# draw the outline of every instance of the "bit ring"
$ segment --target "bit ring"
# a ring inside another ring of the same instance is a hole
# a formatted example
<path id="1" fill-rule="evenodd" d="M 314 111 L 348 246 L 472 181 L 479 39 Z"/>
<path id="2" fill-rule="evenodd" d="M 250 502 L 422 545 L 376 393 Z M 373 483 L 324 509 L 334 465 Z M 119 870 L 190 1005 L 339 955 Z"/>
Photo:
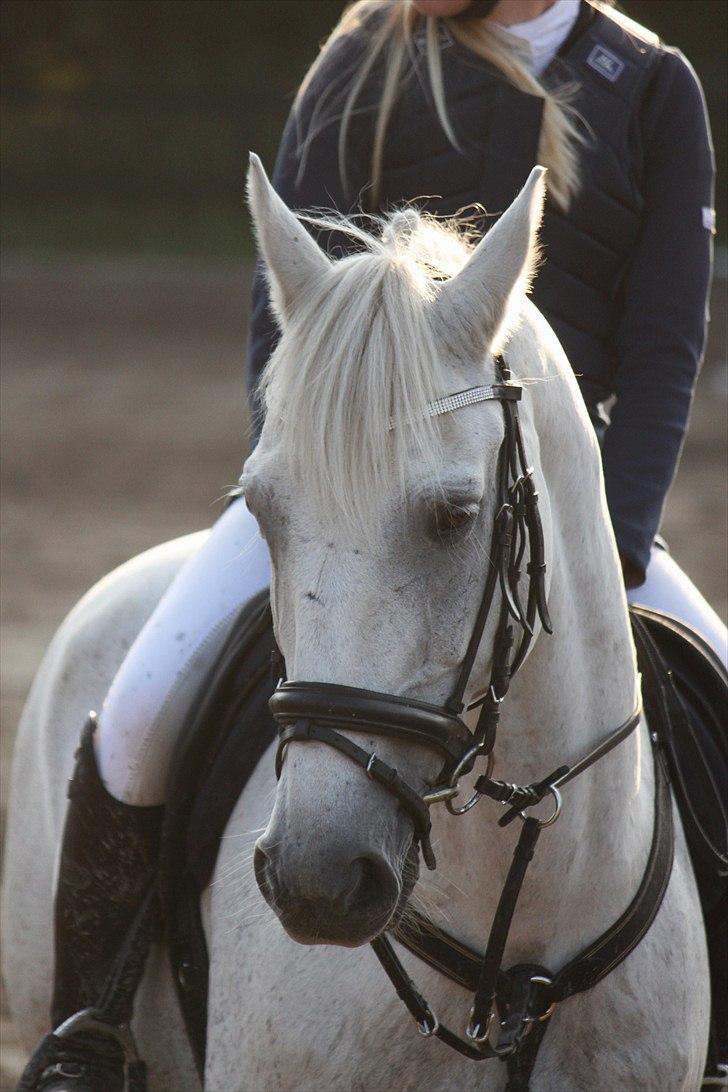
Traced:
<path id="1" fill-rule="evenodd" d="M 470 749 L 461 759 L 453 771 L 450 780 L 450 787 L 454 787 L 459 791 L 457 780 L 463 770 L 480 752 L 477 746 Z M 464 805 L 459 807 L 453 804 L 453 797 L 445 800 L 447 810 L 453 815 L 462 815 L 471 809 L 484 794 L 476 790 Z M 486 772 L 486 777 L 490 777 L 494 766 L 495 758 L 492 751 L 488 756 Z"/>

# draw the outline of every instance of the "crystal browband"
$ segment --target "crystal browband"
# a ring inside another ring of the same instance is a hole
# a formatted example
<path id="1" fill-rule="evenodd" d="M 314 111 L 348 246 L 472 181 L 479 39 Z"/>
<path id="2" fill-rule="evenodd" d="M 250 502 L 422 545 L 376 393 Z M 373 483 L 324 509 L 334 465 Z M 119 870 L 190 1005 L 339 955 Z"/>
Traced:
<path id="1" fill-rule="evenodd" d="M 520 400 L 522 388 L 518 384 L 508 383 L 495 384 L 473 387 L 430 402 L 426 408 L 426 416 L 433 417 L 440 416 L 461 408 L 489 400 L 499 400 L 516 401 Z M 394 419 L 390 419 L 390 431 L 394 429 L 395 425 Z"/>

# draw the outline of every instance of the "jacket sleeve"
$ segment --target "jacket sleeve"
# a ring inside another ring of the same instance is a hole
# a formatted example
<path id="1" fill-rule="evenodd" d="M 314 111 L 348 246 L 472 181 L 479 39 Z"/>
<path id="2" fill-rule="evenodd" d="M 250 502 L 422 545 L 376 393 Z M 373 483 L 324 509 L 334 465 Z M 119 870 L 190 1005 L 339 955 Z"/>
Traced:
<path id="1" fill-rule="evenodd" d="M 669 487 L 675 475 L 705 341 L 712 255 L 714 161 L 708 120 L 701 87 L 691 65 L 675 50 L 665 52 L 657 78 L 645 106 L 641 130 L 644 158 L 643 193 L 645 202 L 639 238 L 620 291 L 620 314 L 615 343 L 618 365 L 615 383 L 616 402 L 604 445 L 603 460 L 608 501 L 619 549 L 633 575 L 633 583 L 642 583 Z"/>
<path id="2" fill-rule="evenodd" d="M 348 79 L 355 68 L 364 43 L 360 36 L 350 35 L 334 43 L 305 92 L 299 104 L 292 109 L 283 133 L 272 177 L 273 186 L 286 204 L 294 210 L 326 209 L 346 213 L 354 211 L 367 184 L 371 144 L 370 127 L 375 104 L 358 104 L 350 125 L 346 146 L 347 184 L 345 189 L 339 172 L 339 121 L 348 90 Z M 278 340 L 279 332 L 270 307 L 268 289 L 259 259 L 254 274 L 247 357 L 247 381 L 254 443 L 262 426 L 262 408 L 256 396 L 256 385 Z M 332 233 L 321 235 L 309 228 L 322 246 L 331 254 L 338 255 L 351 245 L 346 238 Z"/>

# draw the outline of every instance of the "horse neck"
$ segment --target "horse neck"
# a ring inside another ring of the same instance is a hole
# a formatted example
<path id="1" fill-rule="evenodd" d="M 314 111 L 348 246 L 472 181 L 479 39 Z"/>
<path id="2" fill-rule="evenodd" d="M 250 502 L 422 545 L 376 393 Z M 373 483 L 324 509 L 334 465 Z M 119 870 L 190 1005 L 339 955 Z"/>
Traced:
<path id="1" fill-rule="evenodd" d="M 599 462 L 577 406 L 578 390 L 570 382 L 565 405 L 563 384 L 545 385 L 533 401 L 541 408 L 535 424 L 539 437 L 557 436 L 555 445 L 542 444 L 542 471 L 549 488 L 553 533 L 549 606 L 555 635 L 541 634 L 507 695 L 497 739 L 495 776 L 524 785 L 541 778 L 562 764 L 572 765 L 631 715 L 638 701 L 638 685 L 623 587 L 600 480 Z M 615 920 L 626 906 L 639 883 L 651 834 L 652 770 L 643 727 L 563 789 L 563 812 L 557 823 L 543 831 L 512 928 L 509 952 L 516 958 L 536 959 L 557 966 Z M 495 823 L 503 808 L 484 799 L 474 814 L 437 823 L 438 855 L 449 876 L 439 891 L 446 896 L 449 918 L 459 935 L 481 947 L 511 858 L 520 823 L 503 830 Z M 572 409 L 574 429 L 565 429 Z"/>

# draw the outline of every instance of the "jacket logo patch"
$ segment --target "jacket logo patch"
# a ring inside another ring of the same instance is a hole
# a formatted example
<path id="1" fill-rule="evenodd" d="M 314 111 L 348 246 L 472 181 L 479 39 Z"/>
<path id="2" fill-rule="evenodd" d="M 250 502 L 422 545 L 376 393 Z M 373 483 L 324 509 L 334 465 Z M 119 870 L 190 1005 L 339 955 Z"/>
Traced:
<path id="1" fill-rule="evenodd" d="M 626 64 L 610 51 L 600 44 L 596 44 L 588 55 L 586 63 L 599 74 L 612 83 L 616 82 L 624 70 Z"/>
<path id="2" fill-rule="evenodd" d="M 708 230 L 714 235 L 716 231 L 716 216 L 715 209 L 708 207 L 702 207 L 702 223 L 704 228 Z"/>

